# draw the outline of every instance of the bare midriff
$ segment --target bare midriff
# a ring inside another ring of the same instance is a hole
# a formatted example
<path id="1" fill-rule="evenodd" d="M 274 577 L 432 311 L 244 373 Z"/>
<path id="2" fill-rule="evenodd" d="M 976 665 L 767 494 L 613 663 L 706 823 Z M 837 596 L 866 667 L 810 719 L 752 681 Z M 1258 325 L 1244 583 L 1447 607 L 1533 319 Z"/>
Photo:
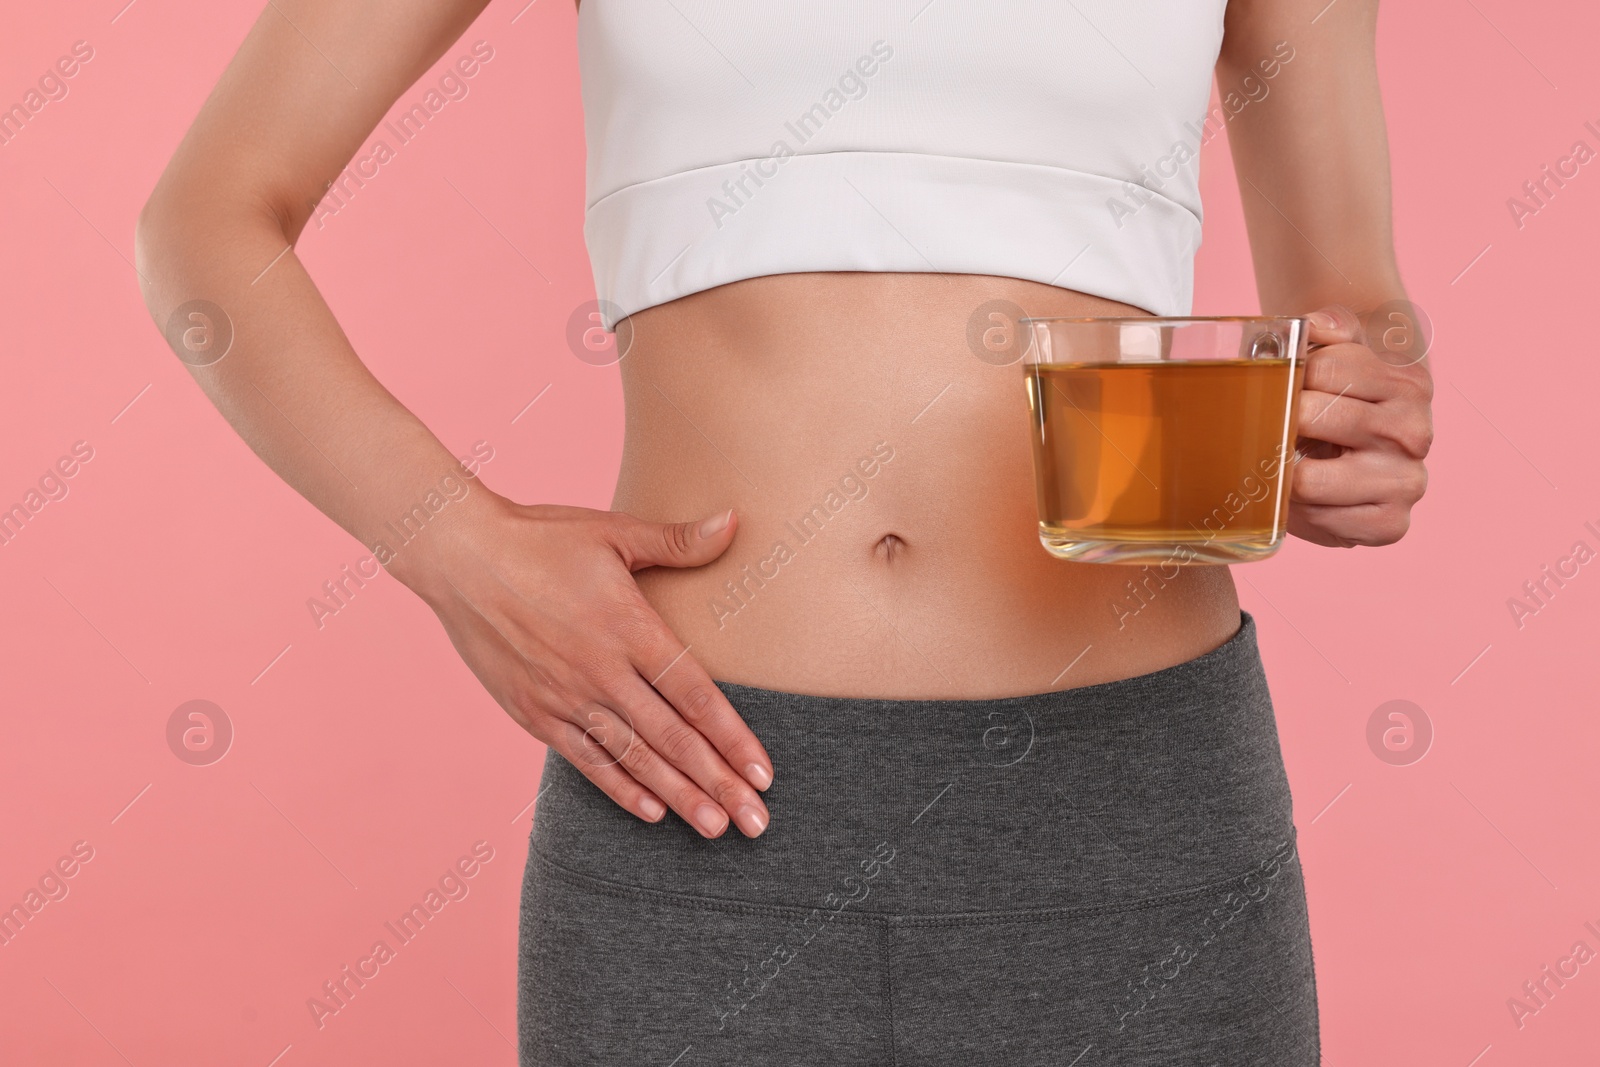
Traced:
<path id="1" fill-rule="evenodd" d="M 614 508 L 649 520 L 680 521 L 734 508 L 740 524 L 731 548 L 715 563 L 696 569 L 651 568 L 636 575 L 647 599 L 714 679 L 797 693 L 913 699 L 1011 696 L 1084 686 L 1148 673 L 1192 659 L 1224 643 L 1239 627 L 1239 604 L 1227 566 L 1184 566 L 1178 577 L 1129 587 L 1140 568 L 1056 560 L 1039 543 L 1023 369 L 981 358 L 968 343 L 969 320 L 986 301 L 1008 300 L 1030 315 L 1113 316 L 1146 314 L 1125 304 L 1034 282 L 979 274 L 790 273 L 739 281 L 640 311 L 631 318 L 632 343 L 620 365 L 626 401 L 626 437 Z"/>

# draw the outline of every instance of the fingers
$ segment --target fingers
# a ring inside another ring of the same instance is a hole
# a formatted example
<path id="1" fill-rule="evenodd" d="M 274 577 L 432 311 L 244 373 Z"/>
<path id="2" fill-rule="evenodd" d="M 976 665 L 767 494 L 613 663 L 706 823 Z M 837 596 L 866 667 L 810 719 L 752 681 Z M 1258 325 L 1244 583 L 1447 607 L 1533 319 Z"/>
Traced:
<path id="1" fill-rule="evenodd" d="M 1347 309 L 1333 307 L 1338 326 L 1313 333 L 1330 341 L 1326 346 L 1313 350 L 1307 360 L 1303 389 L 1297 400 L 1299 435 L 1353 449 L 1394 451 L 1418 461 L 1426 457 L 1434 439 L 1430 406 L 1433 378 L 1423 364 L 1396 365 L 1379 358 L 1360 338 L 1360 325 Z M 1335 341 L 1353 334 L 1356 340 Z"/>
<path id="2" fill-rule="evenodd" d="M 620 680 L 606 686 L 593 670 L 578 672 L 554 662 L 542 668 L 479 611 L 447 621 L 447 630 L 465 657 L 475 647 L 494 646 L 502 651 L 492 658 L 471 657 L 473 668 L 488 689 L 525 730 L 561 754 L 623 808 L 650 822 L 661 821 L 669 805 L 707 837 L 721 836 L 730 819 L 716 801 L 654 751 L 649 741 L 636 730 L 634 720 L 641 716 L 652 721 L 651 735 L 664 745 L 682 747 L 691 734 L 709 752 L 709 742 L 681 720 L 624 660 L 609 676 Z M 703 757 L 693 765 L 735 809 L 747 808 L 741 828 L 753 837 L 766 827 L 768 815 L 748 784 L 739 780 L 743 793 L 727 784 L 737 777 L 724 766 L 719 776 Z M 664 718 L 677 719 L 677 740 Z M 613 695 L 587 700 L 582 694 L 602 695 L 608 688 Z M 613 712 L 612 707 L 632 710 L 632 714 Z M 657 708 L 648 709 L 645 693 Z"/>
<path id="3" fill-rule="evenodd" d="M 713 767 L 705 755 L 715 756 L 708 743 L 679 719 L 674 729 L 675 714 L 651 692 L 658 709 L 651 709 L 646 698 L 636 691 L 632 696 L 612 696 L 567 707 L 552 706 L 546 698 L 525 697 L 522 718 L 536 720 L 538 727 L 529 730 L 557 751 L 622 807 L 647 821 L 659 822 L 670 807 L 707 839 L 721 836 L 730 824 L 729 808 L 741 814 L 740 830 L 752 838 L 763 831 L 771 818 L 753 790 L 727 767 Z M 709 792 L 674 764 L 681 761 L 708 782 Z M 696 739 L 705 751 L 698 755 L 691 749 Z M 649 689 L 635 676 L 639 689 Z"/>
<path id="4" fill-rule="evenodd" d="M 628 627 L 622 631 L 628 662 L 625 673 L 613 677 L 603 686 L 608 706 L 626 712 L 644 740 L 672 766 L 687 775 L 729 815 L 747 836 L 758 836 L 767 826 L 768 813 L 756 790 L 770 786 L 774 768 L 764 747 L 708 674 L 642 597 L 638 597 L 628 616 Z"/>
<path id="5" fill-rule="evenodd" d="M 638 671 L 677 712 L 680 717 L 709 741 L 725 761 L 756 789 L 764 791 L 773 779 L 773 766 L 765 748 L 709 675 L 662 623 L 659 638 L 648 647 L 636 650 L 634 664 Z"/>
<path id="6" fill-rule="evenodd" d="M 698 523 L 654 524 L 619 514 L 546 507 L 519 510 L 514 516 L 526 550 L 478 562 L 471 581 L 442 581 L 451 594 L 431 603 L 464 660 L 504 708 L 528 732 L 557 751 L 615 802 L 640 818 L 656 823 L 673 809 L 708 839 L 722 835 L 733 821 L 751 838 L 765 831 L 771 816 L 756 790 L 742 773 L 770 784 L 772 771 L 767 754 L 707 675 L 644 599 L 628 570 L 657 565 L 697 566 L 718 556 L 735 536 L 734 514 L 730 510 Z M 635 662 L 649 663 L 656 679 L 674 670 L 669 690 L 689 720 L 642 677 Z M 741 765 L 737 772 L 696 724 L 707 726 Z"/>
<path id="7" fill-rule="evenodd" d="M 592 732 L 570 723 L 563 723 L 559 736 L 551 738 L 551 745 L 577 769 L 620 806 L 649 822 L 658 822 L 665 817 L 668 808 L 659 798 L 619 765 L 617 758 L 595 740 Z"/>
<path id="8" fill-rule="evenodd" d="M 1410 508 L 1402 503 L 1391 502 L 1382 504 L 1362 504 L 1350 506 L 1329 506 L 1298 503 L 1290 511 L 1288 531 L 1292 535 L 1320 545 L 1345 547 L 1389 545 L 1399 541 L 1409 529 Z"/>
<path id="9" fill-rule="evenodd" d="M 1368 344 L 1361 319 L 1348 308 L 1332 304 L 1310 315 L 1309 341 L 1315 346 L 1307 357 L 1303 389 L 1297 400 L 1297 435 L 1305 441 L 1292 477 L 1289 533 L 1315 543 L 1342 546 L 1391 544 L 1407 532 L 1411 507 L 1426 493 L 1427 473 L 1423 462 L 1433 443 L 1431 372 L 1419 361 L 1398 363 L 1380 358 Z"/>
<path id="10" fill-rule="evenodd" d="M 1362 505 L 1400 503 L 1408 508 L 1424 496 L 1427 484 L 1426 467 L 1419 462 L 1391 453 L 1375 451 L 1352 451 L 1333 459 L 1304 458 L 1294 465 L 1290 500 L 1310 505 L 1345 507 Z"/>
<path id="11" fill-rule="evenodd" d="M 737 526 L 732 509 L 695 522 L 661 523 L 638 519 L 623 513 L 610 514 L 609 533 L 612 546 L 632 572 L 651 566 L 696 567 L 710 562 L 722 554 L 731 543 Z"/>
<path id="12" fill-rule="evenodd" d="M 1313 350 L 1307 357 L 1303 382 L 1304 389 L 1351 397 L 1371 402 L 1395 400 L 1426 402 L 1432 399 L 1431 373 L 1422 364 L 1398 366 L 1381 359 L 1366 345 L 1354 342 L 1335 344 Z"/>
<path id="13" fill-rule="evenodd" d="M 1332 304 L 1323 307 L 1307 316 L 1309 323 L 1308 340 L 1311 345 L 1337 344 L 1341 342 L 1358 341 L 1363 335 L 1360 317 L 1351 309 L 1342 305 Z"/>
<path id="14" fill-rule="evenodd" d="M 1397 364 L 1382 358 L 1359 339 L 1328 344 L 1312 350 L 1306 360 L 1303 384 L 1306 390 L 1347 396 L 1372 402 L 1396 400 L 1424 404 L 1430 403 L 1434 392 L 1431 372 L 1425 364 Z"/>
<path id="15" fill-rule="evenodd" d="M 1298 435 L 1351 448 L 1395 451 L 1417 460 L 1426 459 L 1433 441 L 1433 425 L 1430 411 L 1426 406 L 1395 402 L 1375 403 L 1320 391 L 1302 391 L 1298 398 Z"/>
<path id="16" fill-rule="evenodd" d="M 626 682 L 613 699 L 631 721 L 640 738 L 675 770 L 686 777 L 719 808 L 715 815 L 721 819 L 725 812 L 748 838 L 758 836 L 767 826 L 769 815 L 766 806 L 750 782 L 731 766 L 708 738 L 662 698 L 645 680 L 635 674 L 631 684 Z M 681 810 L 694 813 L 694 823 L 703 829 L 707 822 L 698 809 L 702 801 L 697 795 L 692 805 L 686 801 Z"/>
<path id="17" fill-rule="evenodd" d="M 652 822 L 658 819 L 651 799 L 664 802 L 706 838 L 717 838 L 727 830 L 731 818 L 747 837 L 756 837 L 766 829 L 771 817 L 756 791 L 726 763 L 707 739 L 685 721 L 626 662 L 604 677 L 576 684 L 595 693 L 594 699 L 575 701 L 552 700 L 550 693 L 526 696 L 523 718 L 544 720 L 546 740 L 622 806 Z"/>
<path id="18" fill-rule="evenodd" d="M 435 606 L 465 660 L 498 700 L 527 731 L 558 751 L 616 802 L 640 817 L 655 822 L 674 809 L 708 839 L 722 835 L 732 821 L 751 838 L 766 830 L 770 816 L 752 780 L 764 788 L 772 780 L 772 765 L 764 749 L 717 687 L 643 597 L 628 571 L 661 565 L 691 567 L 709 562 L 727 549 L 737 529 L 732 510 L 692 523 L 651 523 L 627 515 L 545 507 L 517 512 L 530 550 L 509 556 L 516 566 L 487 562 L 477 579 L 489 598 L 482 608 L 452 581 L 453 596 Z M 659 680 L 668 696 L 652 687 Z"/>
<path id="19" fill-rule="evenodd" d="M 510 640 L 463 596 L 463 601 L 471 610 L 466 616 L 440 616 L 452 641 L 490 692 L 524 730 L 559 753 L 621 807 L 648 822 L 661 822 L 668 809 L 659 797 L 625 769 L 603 743 L 608 732 L 615 737 L 619 723 L 594 713 L 598 706 L 565 708 L 550 674 L 510 644 Z M 490 659 L 472 654 L 478 648 L 495 647 L 501 652 Z"/>
<path id="20" fill-rule="evenodd" d="M 637 783 L 662 799 L 705 838 L 718 838 L 727 828 L 730 821 L 727 812 L 711 794 L 702 789 L 650 743 L 637 718 L 648 713 L 640 710 L 621 711 L 596 703 L 584 707 L 587 738 L 603 747 L 616 764 Z M 663 734 L 658 718 L 648 732 L 658 737 L 668 737 L 661 744 L 672 749 L 678 758 L 685 758 L 692 741 L 679 735 Z M 620 705 L 627 698 L 613 697 Z M 765 826 L 765 808 L 760 812 Z"/>

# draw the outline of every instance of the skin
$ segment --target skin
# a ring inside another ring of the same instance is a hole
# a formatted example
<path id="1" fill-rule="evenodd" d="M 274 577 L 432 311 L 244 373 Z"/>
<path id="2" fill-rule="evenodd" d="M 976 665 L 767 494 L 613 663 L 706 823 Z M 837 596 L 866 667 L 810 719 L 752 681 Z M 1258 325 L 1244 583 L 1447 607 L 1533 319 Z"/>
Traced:
<path id="1" fill-rule="evenodd" d="M 1034 315 L 1140 315 L 1140 309 L 1039 283 L 977 275 L 822 273 L 760 277 L 704 291 L 633 315 L 634 344 L 620 365 L 628 412 L 623 462 L 612 512 L 512 502 L 477 482 L 384 565 L 432 607 L 465 662 L 513 718 L 636 816 L 658 822 L 670 807 L 705 836 L 763 831 L 773 761 L 711 679 L 824 695 L 978 698 L 1036 692 L 1129 677 L 1187 661 L 1225 642 L 1238 627 L 1238 601 L 1229 567 L 1189 566 L 1125 627 L 1110 606 L 1124 598 L 1125 568 L 1055 561 L 1038 545 L 1020 372 L 976 360 L 965 344 L 967 319 L 986 300 L 1007 299 Z M 300 493 L 369 547 L 459 462 L 362 364 L 292 249 L 316 202 L 396 99 L 454 43 L 485 5 L 479 0 L 275 0 L 263 12 L 182 142 L 140 216 L 136 244 L 146 303 L 160 325 L 184 302 L 203 297 L 223 308 L 234 326 L 233 347 L 219 363 L 190 368 L 200 386 L 254 450 Z M 1229 126 L 1265 313 L 1315 316 L 1299 420 L 1317 434 L 1293 469 L 1290 533 L 1323 546 L 1384 545 L 1400 538 L 1425 487 L 1432 385 L 1426 363 L 1382 358 L 1365 342 L 1363 316 L 1403 295 L 1391 241 L 1387 149 L 1374 63 L 1375 0 L 1343 0 L 1316 19 L 1324 0 L 1230 0 L 1217 75 L 1225 93 L 1286 39 L 1296 57 Z M 803 513 L 881 442 L 894 450 L 852 502 L 730 618 L 709 607 Z"/>

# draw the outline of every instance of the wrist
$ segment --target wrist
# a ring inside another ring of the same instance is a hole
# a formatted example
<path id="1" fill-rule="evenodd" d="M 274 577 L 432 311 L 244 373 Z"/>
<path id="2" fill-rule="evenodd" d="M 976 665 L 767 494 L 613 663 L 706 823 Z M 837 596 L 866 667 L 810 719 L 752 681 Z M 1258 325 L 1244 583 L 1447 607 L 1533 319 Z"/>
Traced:
<path id="1" fill-rule="evenodd" d="M 460 472 L 449 493 L 428 491 L 405 512 L 383 520 L 363 539 L 380 564 L 394 577 L 429 603 L 448 587 L 448 576 L 462 560 L 482 557 L 484 545 L 492 540 L 491 530 L 508 517 L 515 504 L 491 490 L 477 478 Z"/>

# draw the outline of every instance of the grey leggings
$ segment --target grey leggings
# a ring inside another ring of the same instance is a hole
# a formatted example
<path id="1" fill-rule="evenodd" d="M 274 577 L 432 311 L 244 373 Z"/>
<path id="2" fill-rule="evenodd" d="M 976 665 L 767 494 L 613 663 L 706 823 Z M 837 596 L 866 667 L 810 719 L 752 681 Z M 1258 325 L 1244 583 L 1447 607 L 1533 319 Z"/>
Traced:
<path id="1" fill-rule="evenodd" d="M 1133 678 L 1053 693 L 989 700 L 888 700 L 805 696 L 719 683 L 769 751 L 776 767 L 766 834 L 706 841 L 674 815 L 653 826 L 626 814 L 553 752 L 547 761 L 525 877 L 520 928 L 519 1039 L 523 1067 L 882 1065 L 971 1067 L 975 1065 L 1311 1067 L 1319 1062 L 1318 1014 L 1304 890 L 1274 714 L 1248 612 L 1223 646 L 1181 665 Z"/>

